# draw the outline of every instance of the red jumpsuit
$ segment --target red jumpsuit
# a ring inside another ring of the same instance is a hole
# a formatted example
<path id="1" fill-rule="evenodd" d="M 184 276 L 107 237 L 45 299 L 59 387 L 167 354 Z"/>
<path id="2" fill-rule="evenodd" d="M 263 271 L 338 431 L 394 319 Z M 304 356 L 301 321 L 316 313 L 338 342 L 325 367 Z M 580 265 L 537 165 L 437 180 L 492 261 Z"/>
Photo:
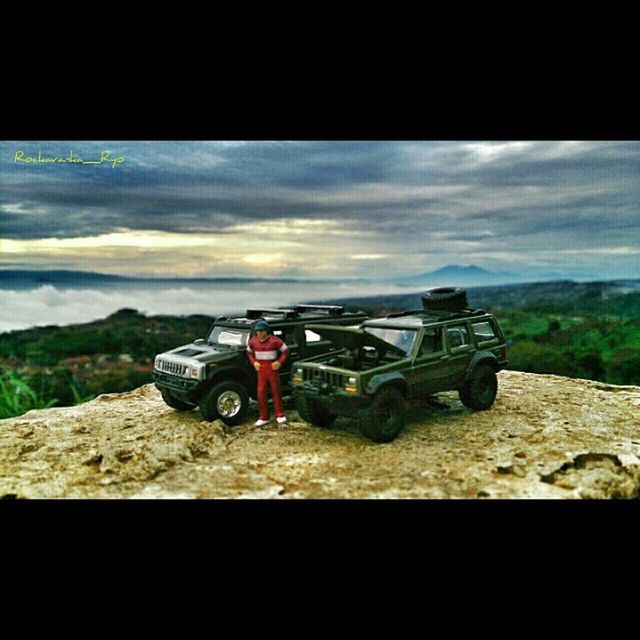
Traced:
<path id="1" fill-rule="evenodd" d="M 259 410 L 259 419 L 264 420 L 269 420 L 269 413 L 267 401 L 267 383 L 271 388 L 276 417 L 284 417 L 284 413 L 280 396 L 279 371 L 272 369 L 271 364 L 277 360 L 282 365 L 288 357 L 288 347 L 278 336 L 269 335 L 262 343 L 256 335 L 250 339 L 247 346 L 247 356 L 252 365 L 257 361 L 261 365 L 257 375 L 257 390 Z"/>

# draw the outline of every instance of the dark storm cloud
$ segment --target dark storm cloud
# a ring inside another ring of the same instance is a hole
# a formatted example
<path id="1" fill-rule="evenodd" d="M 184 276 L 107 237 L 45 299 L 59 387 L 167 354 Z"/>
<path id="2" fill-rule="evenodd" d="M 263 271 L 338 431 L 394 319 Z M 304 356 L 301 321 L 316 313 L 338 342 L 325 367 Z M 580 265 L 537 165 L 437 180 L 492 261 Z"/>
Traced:
<path id="1" fill-rule="evenodd" d="M 401 151 L 393 143 L 260 143 L 228 146 L 214 143 L 74 143 L 41 143 L 3 143 L 1 173 L 4 185 L 2 235 L 11 238 L 73 237 L 120 227 L 191 232 L 195 230 L 220 231 L 236 223 L 278 217 L 345 216 L 350 207 L 328 205 L 322 201 L 325 189 L 384 181 L 389 164 Z M 84 159 L 99 157 L 101 148 L 116 149 L 126 162 L 116 168 L 61 165 L 17 164 L 12 162 L 14 150 L 25 147 L 25 154 L 36 156 L 39 148 L 46 156 L 74 154 Z M 278 189 L 292 190 L 295 194 L 279 195 Z"/>
<path id="2" fill-rule="evenodd" d="M 441 233 L 452 241 L 483 244 L 483 250 L 499 247 L 506 234 L 523 247 L 530 237 L 580 240 L 586 246 L 595 246 L 606 236 L 622 243 L 626 232 L 636 242 L 640 196 L 640 144 L 624 142 L 550 143 L 374 142 L 268 142 L 249 143 L 163 142 L 20 143 L 0 143 L 0 237 L 12 239 L 58 238 L 96 235 L 122 229 L 224 233 L 237 224 L 270 219 L 331 219 L 350 229 L 363 230 L 394 242 L 397 246 Z M 39 148 L 48 155 L 73 153 L 88 158 L 96 157 L 106 148 L 126 158 L 120 167 L 17 165 L 12 159 L 18 147 L 36 155 Z"/>
<path id="3" fill-rule="evenodd" d="M 634 157 L 624 157 L 614 160 L 604 157 L 589 157 L 570 159 L 555 159 L 534 161 L 530 162 L 524 161 L 505 166 L 481 167 L 464 174 L 467 178 L 474 178 L 477 184 L 494 187 L 527 185 L 548 187 L 565 184 L 587 184 L 595 180 L 603 181 L 621 178 L 631 178 L 637 172 L 640 165 L 640 158 L 637 153 Z"/>

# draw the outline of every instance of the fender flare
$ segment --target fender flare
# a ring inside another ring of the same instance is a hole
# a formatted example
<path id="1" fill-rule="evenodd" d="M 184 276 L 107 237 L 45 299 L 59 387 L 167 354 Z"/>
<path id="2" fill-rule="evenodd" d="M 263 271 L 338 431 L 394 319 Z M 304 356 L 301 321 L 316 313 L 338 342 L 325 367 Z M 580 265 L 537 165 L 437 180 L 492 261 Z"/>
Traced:
<path id="1" fill-rule="evenodd" d="M 244 385 L 249 393 L 250 397 L 254 393 L 255 381 L 255 373 L 252 378 L 251 371 L 235 365 L 229 366 L 216 367 L 212 370 L 211 374 L 204 382 L 204 388 L 208 390 L 220 382 L 227 380 L 234 380 Z"/>
<path id="2" fill-rule="evenodd" d="M 373 395 L 382 387 L 390 384 L 400 387 L 403 394 L 406 394 L 407 388 L 407 383 L 403 374 L 399 372 L 390 372 L 373 376 L 366 386 L 365 391 L 368 394 Z"/>
<path id="3" fill-rule="evenodd" d="M 479 364 L 484 363 L 490 364 L 494 371 L 498 371 L 500 367 L 497 357 L 491 351 L 477 351 L 470 361 L 464 377 L 464 382 L 469 382 L 474 370 Z"/>

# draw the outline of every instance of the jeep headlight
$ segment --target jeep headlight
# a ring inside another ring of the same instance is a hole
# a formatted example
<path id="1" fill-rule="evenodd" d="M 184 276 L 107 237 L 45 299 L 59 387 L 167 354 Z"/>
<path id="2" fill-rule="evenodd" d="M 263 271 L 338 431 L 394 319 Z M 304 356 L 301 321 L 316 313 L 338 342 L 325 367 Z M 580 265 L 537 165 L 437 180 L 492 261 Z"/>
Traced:
<path id="1" fill-rule="evenodd" d="M 302 383 L 304 379 L 303 376 L 303 371 L 301 368 L 297 368 L 293 375 L 293 382 L 296 383 Z"/>
<path id="2" fill-rule="evenodd" d="M 345 386 L 345 391 L 353 393 L 357 392 L 357 379 L 354 377 L 349 377 Z"/>

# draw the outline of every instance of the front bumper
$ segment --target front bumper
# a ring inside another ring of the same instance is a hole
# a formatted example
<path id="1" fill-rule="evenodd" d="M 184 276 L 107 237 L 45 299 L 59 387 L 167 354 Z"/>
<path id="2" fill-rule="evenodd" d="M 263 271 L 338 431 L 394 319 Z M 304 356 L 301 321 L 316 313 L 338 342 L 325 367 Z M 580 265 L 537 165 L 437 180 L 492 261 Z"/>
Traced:
<path id="1" fill-rule="evenodd" d="M 176 376 L 155 370 L 154 369 L 153 374 L 156 387 L 160 390 L 163 389 L 167 389 L 176 392 L 180 392 L 182 395 L 187 394 L 191 394 L 203 382 L 195 379 L 189 379 Z"/>
<path id="2" fill-rule="evenodd" d="M 306 385 L 304 387 L 300 386 L 294 387 L 293 393 L 295 398 L 302 397 L 313 400 L 330 413 L 337 415 L 356 417 L 360 412 L 363 409 L 371 403 L 371 396 L 354 394 L 352 395 L 341 394 L 336 392 L 330 393 L 323 392 L 317 388 Z"/>

